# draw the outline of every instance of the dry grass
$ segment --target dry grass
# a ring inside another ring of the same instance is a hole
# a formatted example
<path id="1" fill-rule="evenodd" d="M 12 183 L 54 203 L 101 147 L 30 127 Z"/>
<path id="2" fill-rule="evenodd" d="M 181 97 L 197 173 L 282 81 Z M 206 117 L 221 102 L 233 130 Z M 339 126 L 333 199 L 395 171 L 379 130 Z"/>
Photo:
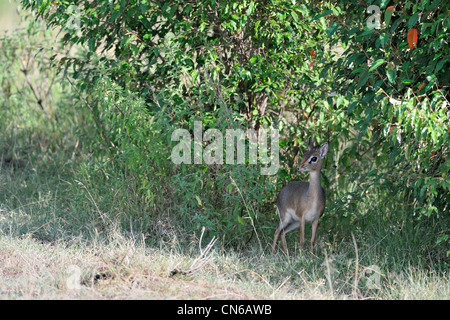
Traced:
<path id="1" fill-rule="evenodd" d="M 194 258 L 163 250 L 150 249 L 120 237 L 104 246 L 97 243 L 85 244 L 75 241 L 71 243 L 41 243 L 30 237 L 14 238 L 7 236 L 0 236 L 0 299 L 241 299 L 330 298 L 315 289 L 307 294 L 303 292 L 290 292 L 281 286 L 275 289 L 261 276 L 239 265 L 238 259 L 230 256 L 217 257 L 200 271 L 191 276 L 176 275 L 171 277 L 170 271 L 177 267 L 190 265 Z M 249 273 L 249 281 L 237 280 L 236 274 Z"/>
<path id="2" fill-rule="evenodd" d="M 207 284 L 204 280 L 200 279 L 177 277 L 169 277 L 169 270 L 183 261 L 173 255 L 165 255 L 161 252 L 137 246 L 130 242 L 117 242 L 104 246 L 90 244 L 40 243 L 29 237 L 20 239 L 1 236 L 0 243 L 0 297 L 6 299 L 143 299 L 208 298 L 212 297 L 235 298 L 243 297 L 242 294 L 220 283 L 214 284 Z"/>
<path id="3" fill-rule="evenodd" d="M 189 267 L 196 257 L 182 254 L 175 249 L 163 248 L 146 248 L 144 244 L 124 238 L 119 235 L 105 244 L 95 241 L 88 244 L 78 240 L 68 242 L 43 243 L 28 236 L 18 238 L 2 235 L 0 239 L 0 299 L 222 299 L 347 299 L 372 297 L 358 297 L 331 289 L 323 276 L 311 276 L 306 268 L 284 278 L 269 279 L 275 272 L 281 273 L 278 267 L 292 268 L 300 258 L 254 256 L 244 259 L 232 253 L 221 255 L 214 251 L 212 260 L 201 269 L 189 276 L 179 275 L 171 276 L 171 270 Z M 410 268 L 406 273 L 384 275 L 383 288 L 377 291 L 377 298 L 386 299 L 447 299 L 450 295 L 450 285 L 447 277 Z"/>

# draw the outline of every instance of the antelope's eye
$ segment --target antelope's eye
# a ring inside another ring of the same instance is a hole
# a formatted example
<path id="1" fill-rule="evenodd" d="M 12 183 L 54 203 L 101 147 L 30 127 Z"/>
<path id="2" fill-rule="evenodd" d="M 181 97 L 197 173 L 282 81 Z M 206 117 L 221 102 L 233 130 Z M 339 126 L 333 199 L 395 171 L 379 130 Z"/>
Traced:
<path id="1" fill-rule="evenodd" d="M 317 162 L 317 158 L 318 157 L 315 156 L 311 157 L 309 162 L 310 164 L 313 163 Z"/>

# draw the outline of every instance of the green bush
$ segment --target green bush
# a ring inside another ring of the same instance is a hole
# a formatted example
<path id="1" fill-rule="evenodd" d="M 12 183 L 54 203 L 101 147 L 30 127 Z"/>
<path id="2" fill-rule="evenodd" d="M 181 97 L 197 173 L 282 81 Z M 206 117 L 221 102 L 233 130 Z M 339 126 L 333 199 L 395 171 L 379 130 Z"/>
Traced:
<path id="1" fill-rule="evenodd" d="M 448 48 L 449 4 L 438 0 L 416 4 L 410 1 L 391 7 L 389 1 L 369 1 L 366 6 L 375 5 L 380 9 L 382 23 L 379 28 L 369 28 L 367 21 L 371 14 L 357 1 L 342 1 L 331 3 L 272 1 L 227 1 L 195 2 L 173 1 L 61 1 L 21 0 L 25 7 L 33 10 L 52 27 L 62 27 L 64 44 L 85 46 L 85 54 L 77 57 L 67 55 L 51 57 L 62 71 L 79 89 L 96 122 L 103 144 L 97 152 L 117 161 L 118 165 L 135 177 L 135 189 L 142 193 L 147 205 L 163 211 L 169 208 L 178 221 L 195 230 L 206 224 L 210 231 L 224 235 L 233 243 L 242 245 L 253 235 L 269 235 L 276 224 L 273 204 L 278 190 L 288 181 L 296 178 L 295 159 L 305 148 L 306 137 L 313 135 L 317 141 L 328 141 L 331 148 L 322 173 L 329 200 L 325 225 L 343 225 L 347 231 L 365 221 L 379 219 L 388 225 L 395 205 L 412 219 L 419 217 L 431 224 L 437 219 L 442 225 L 431 244 L 448 245 L 449 202 L 449 143 L 448 82 L 449 52 Z M 247 165 L 234 166 L 176 165 L 170 162 L 171 134 L 177 127 L 192 131 L 195 120 L 201 120 L 204 127 L 217 129 L 274 127 L 280 129 L 281 169 L 275 177 L 260 176 L 258 167 Z M 398 220 L 404 219 L 404 214 L 396 213 Z"/>
<path id="2" fill-rule="evenodd" d="M 450 186 L 448 178 L 450 167 L 448 161 L 450 132 L 448 106 L 449 74 L 450 60 L 448 40 L 450 36 L 450 19 L 448 15 L 450 3 L 437 1 L 425 1 L 419 4 L 409 0 L 401 4 L 393 4 L 388 1 L 369 1 L 366 8 L 357 1 L 342 1 L 331 5 L 331 10 L 324 12 L 330 23 L 327 33 L 335 36 L 333 43 L 342 45 L 345 51 L 326 64 L 325 70 L 333 70 L 334 90 L 347 97 L 349 102 L 347 113 L 358 133 L 358 141 L 366 137 L 373 139 L 369 148 L 374 148 L 371 161 L 376 163 L 375 172 L 382 175 L 383 186 L 394 189 L 396 193 L 406 189 L 405 201 L 413 205 L 413 215 L 449 215 Z M 378 27 L 371 26 L 371 19 L 381 22 Z M 418 33 L 418 40 L 410 38 L 411 33 Z M 359 155 L 353 149 L 349 152 L 352 157 Z M 374 14 L 380 12 L 379 18 Z"/>

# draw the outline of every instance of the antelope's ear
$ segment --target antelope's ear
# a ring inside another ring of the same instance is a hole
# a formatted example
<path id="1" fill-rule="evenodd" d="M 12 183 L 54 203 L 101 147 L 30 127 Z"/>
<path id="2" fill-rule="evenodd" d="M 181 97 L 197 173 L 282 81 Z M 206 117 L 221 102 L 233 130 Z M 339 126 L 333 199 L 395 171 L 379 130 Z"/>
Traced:
<path id="1" fill-rule="evenodd" d="M 313 141 L 312 136 L 311 136 L 308 141 L 308 145 L 310 150 L 313 150 L 314 146 L 314 145 Z"/>
<path id="2" fill-rule="evenodd" d="M 326 141 L 321 147 L 319 152 L 319 156 L 323 159 L 326 155 L 328 152 L 328 144 Z"/>

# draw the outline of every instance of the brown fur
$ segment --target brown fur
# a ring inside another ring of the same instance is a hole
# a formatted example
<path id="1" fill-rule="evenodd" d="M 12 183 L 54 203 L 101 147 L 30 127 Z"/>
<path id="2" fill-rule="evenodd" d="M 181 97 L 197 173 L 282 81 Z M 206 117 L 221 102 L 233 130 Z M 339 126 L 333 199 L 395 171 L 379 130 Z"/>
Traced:
<path id="1" fill-rule="evenodd" d="M 277 208 L 280 219 L 280 223 L 275 232 L 272 251 L 274 253 L 279 235 L 281 234 L 282 249 L 287 253 L 287 246 L 285 238 L 285 233 L 300 227 L 300 245 L 302 250 L 304 245 L 304 230 L 306 222 L 312 222 L 312 229 L 311 248 L 314 249 L 315 240 L 318 222 L 324 211 L 326 202 L 324 189 L 320 185 L 320 172 L 323 160 L 328 151 L 328 144 L 324 143 L 321 147 L 313 145 L 312 138 L 308 141 L 309 149 L 304 155 L 297 168 L 301 171 L 310 171 L 310 178 L 309 182 L 297 181 L 292 181 L 281 190 L 277 198 Z M 313 161 L 315 156 L 316 162 Z"/>

